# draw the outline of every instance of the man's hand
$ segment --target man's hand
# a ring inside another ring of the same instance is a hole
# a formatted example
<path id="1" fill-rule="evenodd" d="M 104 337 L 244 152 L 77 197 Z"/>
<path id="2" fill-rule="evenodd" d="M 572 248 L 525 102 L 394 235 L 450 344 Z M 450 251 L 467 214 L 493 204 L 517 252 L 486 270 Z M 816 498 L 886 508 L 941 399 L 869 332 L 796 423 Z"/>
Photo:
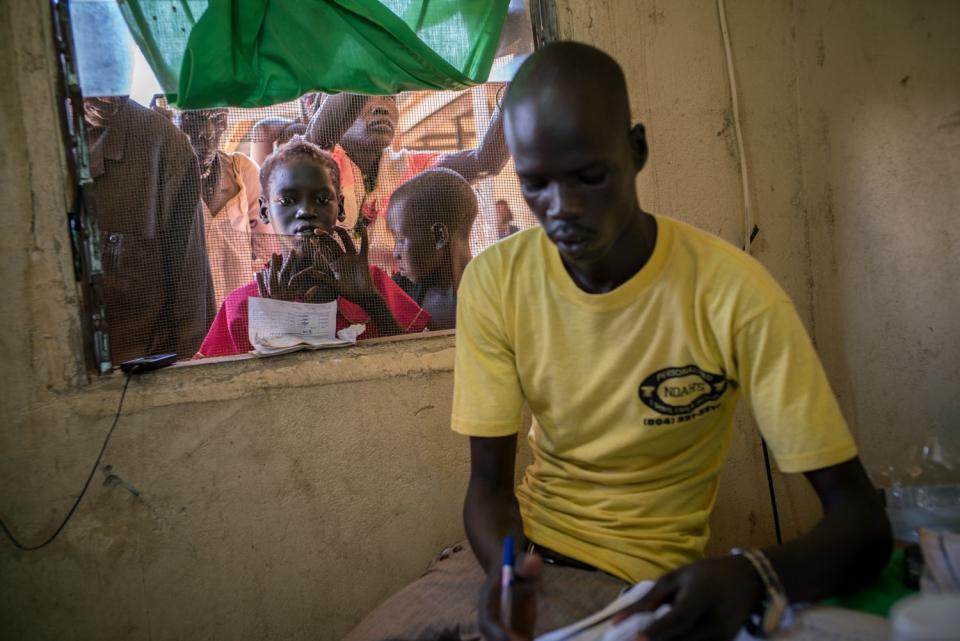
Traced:
<path id="1" fill-rule="evenodd" d="M 517 564 L 512 591 L 511 621 L 509 629 L 503 625 L 501 613 L 501 576 L 499 566 L 490 571 L 482 589 L 479 611 L 479 627 L 486 641 L 531 641 L 534 636 L 537 609 L 536 599 L 542 567 L 542 559 L 537 554 L 522 556 Z"/>
<path id="2" fill-rule="evenodd" d="M 619 621 L 635 612 L 654 611 L 665 604 L 671 606 L 670 611 L 652 623 L 639 638 L 643 641 L 698 641 L 705 640 L 728 641 L 734 638 L 752 613 L 758 611 L 764 592 L 763 582 L 748 560 L 740 555 L 702 560 L 662 576 L 646 596 L 634 606 L 617 617 Z"/>

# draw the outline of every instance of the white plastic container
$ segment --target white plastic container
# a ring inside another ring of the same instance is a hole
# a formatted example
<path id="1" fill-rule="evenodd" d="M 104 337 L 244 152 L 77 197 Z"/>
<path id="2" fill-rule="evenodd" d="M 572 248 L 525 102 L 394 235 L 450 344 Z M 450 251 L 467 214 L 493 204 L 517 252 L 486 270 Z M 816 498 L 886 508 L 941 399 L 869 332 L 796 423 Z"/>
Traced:
<path id="1" fill-rule="evenodd" d="M 901 600 L 894 607 L 891 614 L 893 633 L 893 641 L 960 641 L 960 594 L 919 594 Z"/>

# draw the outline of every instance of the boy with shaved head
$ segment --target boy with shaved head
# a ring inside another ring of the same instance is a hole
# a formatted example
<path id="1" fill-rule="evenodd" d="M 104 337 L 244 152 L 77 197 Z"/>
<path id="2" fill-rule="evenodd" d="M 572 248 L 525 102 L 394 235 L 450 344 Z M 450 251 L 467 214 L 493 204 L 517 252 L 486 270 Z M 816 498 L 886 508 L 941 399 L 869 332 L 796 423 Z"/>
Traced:
<path id="1" fill-rule="evenodd" d="M 464 178 L 452 170 L 439 168 L 422 172 L 399 187 L 390 198 L 387 216 L 387 224 L 394 238 L 393 256 L 399 268 L 393 279 L 413 300 L 430 314 L 431 320 L 428 328 L 434 330 L 452 329 L 455 325 L 456 294 L 463 273 L 471 257 L 469 241 L 472 227 L 478 212 L 478 202 L 473 190 Z"/>
<path id="2" fill-rule="evenodd" d="M 890 528 L 817 357 L 789 297 L 757 261 L 716 237 L 641 208 L 633 185 L 648 156 L 643 126 L 631 124 L 625 79 L 615 60 L 582 43 L 557 43 L 541 48 L 523 64 L 505 100 L 505 128 L 524 197 L 541 226 L 513 235 L 476 257 L 465 270 L 458 299 L 453 429 L 470 437 L 471 469 L 463 519 L 473 553 L 455 549 L 439 558 L 422 578 L 390 599 L 347 638 L 354 640 L 449 638 L 521 639 L 571 622 L 609 602 L 625 586 L 645 579 L 657 582 L 636 609 L 672 608 L 639 636 L 651 640 L 732 639 L 744 624 L 762 634 L 774 633 L 787 602 L 820 600 L 865 583 L 884 566 L 891 548 Z M 811 531 L 787 544 L 703 559 L 709 518 L 730 439 L 735 408 L 741 395 L 747 399 L 763 435 L 783 473 L 804 473 L 821 501 L 824 516 Z M 512 535 L 520 553 L 510 622 L 501 620 L 499 583 L 501 551 L 505 535 Z M 535 419 L 527 439 L 534 458 L 518 488 L 512 483 L 522 405 L 527 404 Z"/>

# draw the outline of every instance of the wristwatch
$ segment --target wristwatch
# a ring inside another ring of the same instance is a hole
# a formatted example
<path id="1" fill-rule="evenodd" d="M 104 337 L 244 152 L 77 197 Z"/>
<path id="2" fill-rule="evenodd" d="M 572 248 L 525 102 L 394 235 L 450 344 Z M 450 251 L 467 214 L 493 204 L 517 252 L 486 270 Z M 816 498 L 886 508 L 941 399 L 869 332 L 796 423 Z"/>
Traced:
<path id="1" fill-rule="evenodd" d="M 772 636 L 780 627 L 788 606 L 788 600 L 782 584 L 772 565 L 767 558 L 760 550 L 733 548 L 730 554 L 742 556 L 750 562 L 760 577 L 764 585 L 765 591 L 761 612 L 752 614 L 746 622 L 745 627 L 750 634 L 764 638 Z"/>

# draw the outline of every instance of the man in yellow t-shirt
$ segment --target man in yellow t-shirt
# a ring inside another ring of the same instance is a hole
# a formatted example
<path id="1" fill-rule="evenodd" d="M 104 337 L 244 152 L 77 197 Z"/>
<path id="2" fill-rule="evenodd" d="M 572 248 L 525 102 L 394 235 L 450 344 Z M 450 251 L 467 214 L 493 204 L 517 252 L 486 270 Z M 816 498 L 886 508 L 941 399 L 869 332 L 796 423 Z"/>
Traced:
<path id="1" fill-rule="evenodd" d="M 490 640 L 520 639 L 583 616 L 582 604 L 608 600 L 627 582 L 658 581 L 637 608 L 651 610 L 668 603 L 672 608 L 645 631 L 647 639 L 731 639 L 745 623 L 767 633 L 776 629 L 786 602 L 819 600 L 864 583 L 882 568 L 890 553 L 891 531 L 819 361 L 789 297 L 758 262 L 722 240 L 671 219 L 642 211 L 633 185 L 648 156 L 643 126 L 631 126 L 625 81 L 619 66 L 602 52 L 582 44 L 556 43 L 542 48 L 523 64 L 506 98 L 504 126 L 525 199 L 542 226 L 513 235 L 478 255 L 465 270 L 458 295 L 453 429 L 470 437 L 471 474 L 464 507 L 465 528 L 480 568 L 439 560 L 427 575 L 391 599 L 349 638 L 355 639 L 467 638 L 474 629 Z M 808 534 L 781 546 L 704 560 L 709 519 L 730 440 L 734 410 L 744 396 L 782 472 L 806 474 L 823 505 L 823 518 Z M 508 534 L 526 554 L 518 563 L 510 626 L 501 622 L 499 582 L 502 544 Z M 527 438 L 534 458 L 518 488 L 512 486 L 518 433 L 524 404 L 535 418 Z M 469 592 L 480 593 L 478 622 L 472 629 L 460 601 L 476 602 Z"/>

